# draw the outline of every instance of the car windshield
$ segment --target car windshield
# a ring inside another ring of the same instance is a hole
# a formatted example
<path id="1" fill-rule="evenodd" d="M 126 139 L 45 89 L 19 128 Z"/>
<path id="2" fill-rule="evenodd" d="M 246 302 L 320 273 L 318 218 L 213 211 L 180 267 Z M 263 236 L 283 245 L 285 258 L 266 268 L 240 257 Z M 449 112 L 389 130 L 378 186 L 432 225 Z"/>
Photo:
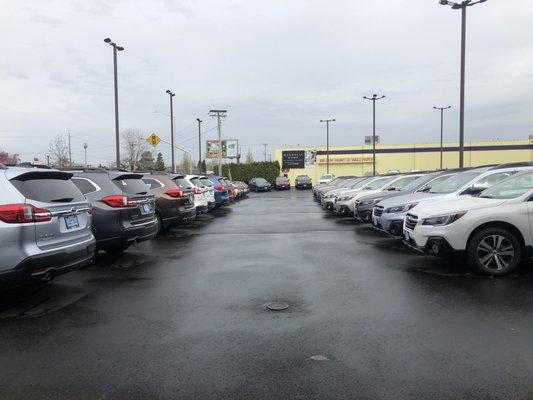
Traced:
<path id="1" fill-rule="evenodd" d="M 263 178 L 256 178 L 255 181 L 256 184 L 268 184 L 268 182 Z"/>
<path id="2" fill-rule="evenodd" d="M 147 194 L 149 190 L 149 186 L 140 178 L 129 178 L 125 179 L 114 179 L 113 181 L 115 185 L 121 189 L 124 193 L 141 195 L 143 194 Z"/>
<path id="3" fill-rule="evenodd" d="M 428 192 L 432 187 L 437 185 L 442 182 L 457 174 L 450 174 L 448 175 L 442 175 L 435 178 L 435 177 L 429 180 L 417 185 L 417 191 L 420 192 Z"/>
<path id="4" fill-rule="evenodd" d="M 188 190 L 186 189 L 192 189 L 192 187 L 186 179 L 181 177 L 177 177 L 179 178 L 174 178 L 174 182 L 182 189 Z"/>
<path id="5" fill-rule="evenodd" d="M 396 176 L 391 176 L 393 177 L 387 177 L 379 178 L 371 182 L 364 186 L 366 188 L 364 189 L 372 190 L 376 190 L 381 188 L 392 181 L 393 180 L 397 178 Z"/>
<path id="6" fill-rule="evenodd" d="M 304 181 L 308 181 L 311 179 L 307 176 L 299 176 L 298 175 L 297 180 Z"/>
<path id="7" fill-rule="evenodd" d="M 399 190 L 404 191 L 410 191 L 418 189 L 418 188 L 427 183 L 435 178 L 434 175 L 423 175 L 418 177 L 404 186 Z"/>
<path id="8" fill-rule="evenodd" d="M 485 198 L 502 199 L 510 199 L 520 197 L 533 189 L 533 172 L 529 172 L 511 177 L 483 191 L 479 197 Z"/>
<path id="9" fill-rule="evenodd" d="M 200 188 L 206 187 L 205 186 L 201 181 L 199 178 L 195 177 L 190 179 L 191 183 Z"/>
<path id="10" fill-rule="evenodd" d="M 392 191 L 392 187 L 394 190 L 401 191 L 405 189 L 403 188 L 407 186 L 412 182 L 417 180 L 418 176 L 406 176 L 404 177 L 396 180 L 390 183 L 391 184 L 386 187 L 386 189 L 391 189 Z"/>
<path id="11" fill-rule="evenodd" d="M 209 178 L 200 178 L 200 180 L 204 186 L 208 187 L 212 187 L 213 185 L 213 184 Z"/>
<path id="12" fill-rule="evenodd" d="M 440 194 L 446 194 L 455 192 L 474 178 L 480 174 L 480 172 L 462 172 L 447 179 L 437 184 L 433 185 L 429 192 L 429 193 Z"/>
<path id="13" fill-rule="evenodd" d="M 288 178 L 284 177 L 276 177 L 276 182 L 287 182 L 288 180 Z"/>

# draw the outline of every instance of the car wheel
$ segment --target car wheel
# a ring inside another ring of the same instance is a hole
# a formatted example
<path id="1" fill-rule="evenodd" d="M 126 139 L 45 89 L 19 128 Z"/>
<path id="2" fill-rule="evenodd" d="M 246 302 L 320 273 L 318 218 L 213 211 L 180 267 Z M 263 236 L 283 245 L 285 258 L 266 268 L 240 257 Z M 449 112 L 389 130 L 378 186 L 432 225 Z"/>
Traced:
<path id="1" fill-rule="evenodd" d="M 488 228 L 479 232 L 472 237 L 468 245 L 467 252 L 469 264 L 476 269 L 481 272 L 488 275 L 499 276 L 509 274 L 518 267 L 522 257 L 522 248 L 519 241 L 514 234 L 507 230 L 502 228 Z"/>

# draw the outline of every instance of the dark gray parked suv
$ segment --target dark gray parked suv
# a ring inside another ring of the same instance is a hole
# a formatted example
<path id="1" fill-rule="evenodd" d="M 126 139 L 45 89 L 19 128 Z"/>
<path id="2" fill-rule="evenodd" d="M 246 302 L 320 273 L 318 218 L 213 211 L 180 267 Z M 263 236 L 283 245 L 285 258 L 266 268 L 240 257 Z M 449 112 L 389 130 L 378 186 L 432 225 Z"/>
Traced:
<path id="1" fill-rule="evenodd" d="M 120 253 L 127 249 L 132 243 L 153 239 L 157 233 L 157 220 L 155 216 L 155 210 L 154 195 L 142 179 L 144 175 L 122 171 L 110 171 L 103 169 L 85 169 L 72 171 L 74 184 L 79 188 L 91 203 L 93 207 L 93 231 L 96 238 L 97 250 L 104 250 L 110 253 Z"/>
<path id="2" fill-rule="evenodd" d="M 91 205 L 70 179 L 72 175 L 58 170 L 20 167 L 6 167 L 0 163 L 0 286 L 22 283 L 31 280 L 49 280 L 58 275 L 85 266 L 91 262 L 95 251 L 95 240 L 91 230 Z"/>

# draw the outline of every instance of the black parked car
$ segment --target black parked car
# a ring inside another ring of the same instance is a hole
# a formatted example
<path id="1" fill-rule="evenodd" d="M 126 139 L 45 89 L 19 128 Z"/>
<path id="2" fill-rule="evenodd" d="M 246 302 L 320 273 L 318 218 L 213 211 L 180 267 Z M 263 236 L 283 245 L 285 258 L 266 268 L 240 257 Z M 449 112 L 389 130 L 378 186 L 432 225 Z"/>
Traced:
<path id="1" fill-rule="evenodd" d="M 311 189 L 312 187 L 311 179 L 309 176 L 305 175 L 300 175 L 296 177 L 295 181 L 295 185 L 296 189 Z"/>
<path id="2" fill-rule="evenodd" d="M 142 174 L 120 171 L 110 171 L 96 168 L 70 171 L 73 175 L 72 181 L 81 191 L 91 203 L 93 208 L 93 232 L 96 239 L 96 248 L 111 253 L 119 253 L 125 251 L 132 243 L 153 239 L 157 233 L 157 220 L 155 216 L 155 210 L 154 195 L 142 179 Z"/>
<path id="3" fill-rule="evenodd" d="M 248 184 L 251 191 L 259 192 L 262 191 L 271 191 L 271 184 L 265 179 L 260 177 L 258 178 L 254 178 L 250 180 Z"/>

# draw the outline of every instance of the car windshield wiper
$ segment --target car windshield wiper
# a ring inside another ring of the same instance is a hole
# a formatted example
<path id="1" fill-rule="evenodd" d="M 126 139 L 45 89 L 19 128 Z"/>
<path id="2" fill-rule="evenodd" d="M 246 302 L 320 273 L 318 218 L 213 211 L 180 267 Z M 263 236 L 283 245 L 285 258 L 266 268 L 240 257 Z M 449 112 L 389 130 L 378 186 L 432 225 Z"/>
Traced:
<path id="1" fill-rule="evenodd" d="M 66 197 L 64 198 L 59 198 L 50 200 L 50 202 L 70 202 L 74 199 L 70 197 Z"/>

